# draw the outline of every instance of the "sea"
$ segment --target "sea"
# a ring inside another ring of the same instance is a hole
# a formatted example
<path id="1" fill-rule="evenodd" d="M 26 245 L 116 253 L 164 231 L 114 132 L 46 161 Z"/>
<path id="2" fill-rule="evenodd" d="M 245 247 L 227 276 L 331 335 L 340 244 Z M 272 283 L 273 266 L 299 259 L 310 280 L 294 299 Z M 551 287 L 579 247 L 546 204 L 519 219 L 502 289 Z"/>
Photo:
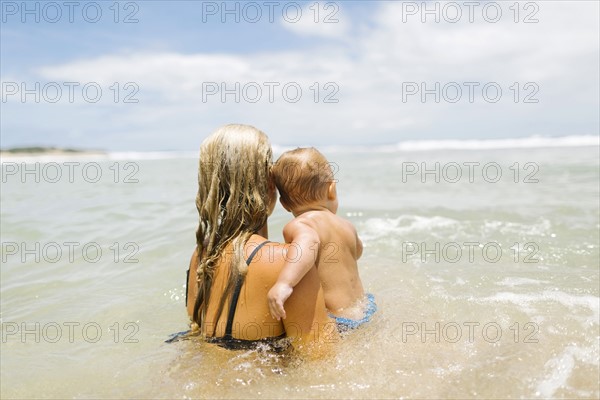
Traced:
<path id="1" fill-rule="evenodd" d="M 189 328 L 185 307 L 185 274 L 195 243 L 198 152 L 113 153 L 90 155 L 2 156 L 0 304 L 0 320 L 2 328 L 0 379 L 1 399 L 127 399 L 258 398 L 262 399 L 357 398 L 465 399 L 599 398 L 600 147 L 598 135 L 490 140 L 408 141 L 390 145 L 354 147 L 328 146 L 320 148 L 334 169 L 339 199 L 339 214 L 354 224 L 365 246 L 358 266 L 365 289 L 374 295 L 379 309 L 370 322 L 336 340 L 332 356 L 310 361 L 293 354 L 275 354 L 264 348 L 248 351 L 228 351 L 195 338 L 165 344 L 170 334 Z M 283 241 L 281 230 L 292 217 L 278 204 L 269 221 L 270 240 Z M 274 146 L 275 157 L 287 147 Z"/>

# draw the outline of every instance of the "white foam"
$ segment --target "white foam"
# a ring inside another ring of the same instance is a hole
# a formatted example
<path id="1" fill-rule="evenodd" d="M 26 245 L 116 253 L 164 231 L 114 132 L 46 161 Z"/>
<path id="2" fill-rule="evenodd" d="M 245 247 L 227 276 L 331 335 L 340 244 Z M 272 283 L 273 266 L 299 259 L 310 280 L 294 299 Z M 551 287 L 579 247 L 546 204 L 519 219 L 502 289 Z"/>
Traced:
<path id="1" fill-rule="evenodd" d="M 411 215 L 402 215 L 396 218 L 370 218 L 366 220 L 360 230 L 361 236 L 364 240 L 373 240 L 390 235 L 404 235 L 416 232 L 424 232 L 446 227 L 453 227 L 457 225 L 458 221 L 440 216 L 426 217 Z"/>
<path id="2" fill-rule="evenodd" d="M 511 235 L 515 234 L 527 236 L 546 236 L 548 232 L 552 229 L 552 225 L 549 219 L 543 218 L 538 218 L 536 223 L 520 223 L 504 221 L 490 220 L 485 220 L 483 228 L 484 233 L 495 232 L 499 232 L 506 235 Z"/>
<path id="3" fill-rule="evenodd" d="M 344 152 L 369 152 L 382 153 L 407 152 L 439 150 L 478 150 L 548 148 L 579 147 L 600 146 L 600 136 L 592 135 L 571 135 L 573 136 L 553 137 L 535 136 L 520 138 L 488 139 L 459 139 L 437 140 L 408 140 L 386 145 L 363 145 L 345 146 L 339 145 L 319 146 L 320 150 L 325 153 Z M 273 145 L 274 152 L 276 155 L 298 146 L 287 146 Z"/>
<path id="4" fill-rule="evenodd" d="M 545 367 L 547 374 L 545 378 L 537 384 L 536 391 L 536 395 L 545 398 L 553 398 L 558 389 L 567 385 L 568 380 L 571 376 L 576 363 L 576 360 L 587 364 L 598 365 L 598 350 L 591 348 L 586 349 L 574 346 L 568 346 L 562 353 L 546 362 Z"/>
<path id="5" fill-rule="evenodd" d="M 600 136 L 592 135 L 574 135 L 561 137 L 550 137 L 536 136 L 523 138 L 456 140 L 409 140 L 387 145 L 329 145 L 319 146 L 320 150 L 326 154 L 338 152 L 356 152 L 385 153 L 441 150 L 477 150 L 547 148 L 581 147 L 600 146 Z M 44 162 L 78 160 L 84 159 L 89 160 L 147 160 L 185 158 L 198 158 L 198 151 L 129 151 L 125 152 L 54 154 L 28 154 L 24 155 L 8 154 L 0 156 L 0 162 Z M 273 144 L 272 148 L 276 157 L 284 151 L 293 149 L 299 146 L 285 146 Z"/>
<path id="6" fill-rule="evenodd" d="M 461 286 L 465 285 L 468 282 L 466 281 L 460 277 L 456 277 L 456 279 L 455 284 Z"/>
<path id="7" fill-rule="evenodd" d="M 518 138 L 487 140 L 436 140 L 406 141 L 396 144 L 397 150 L 406 151 L 445 150 L 477 150 L 498 149 L 521 148 L 567 147 L 600 146 L 600 136 L 585 135 L 579 136 L 554 137 L 546 137 L 536 136 L 524 138 Z"/>
<path id="8" fill-rule="evenodd" d="M 577 308 L 583 308 L 590 311 L 591 315 L 585 317 L 584 324 L 589 325 L 599 325 L 600 315 L 600 298 L 592 295 L 574 295 L 559 291 L 546 290 L 540 293 L 526 294 L 507 292 L 500 292 L 487 297 L 476 299 L 470 298 L 479 302 L 493 302 L 512 303 L 520 306 L 523 311 L 527 313 L 533 313 L 532 303 L 543 302 L 556 302 L 568 308 L 574 315 Z"/>
<path id="9" fill-rule="evenodd" d="M 548 361 L 545 365 L 546 369 L 550 371 L 550 376 L 548 377 L 537 385 L 536 395 L 541 396 L 544 398 L 552 398 L 557 389 L 565 385 L 572 372 L 575 365 L 575 360 L 571 350 L 570 352 L 568 347 L 561 355 Z"/>
<path id="10" fill-rule="evenodd" d="M 539 285 L 543 283 L 547 283 L 547 281 L 543 281 L 534 279 L 515 277 L 507 277 L 502 280 L 498 282 L 496 282 L 496 285 L 511 287 L 525 285 Z"/>

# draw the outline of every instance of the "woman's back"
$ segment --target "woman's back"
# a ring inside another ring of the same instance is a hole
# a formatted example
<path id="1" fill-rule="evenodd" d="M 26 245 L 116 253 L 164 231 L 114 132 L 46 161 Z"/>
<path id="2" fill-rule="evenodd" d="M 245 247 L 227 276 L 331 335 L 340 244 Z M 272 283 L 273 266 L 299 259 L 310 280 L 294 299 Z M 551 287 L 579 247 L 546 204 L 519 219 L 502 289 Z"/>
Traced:
<path id="1" fill-rule="evenodd" d="M 335 324 L 329 317 L 324 306 L 323 294 L 316 268 L 312 269 L 296 287 L 286 303 L 287 319 L 280 321 L 272 318 L 268 308 L 267 297 L 268 290 L 276 281 L 285 262 L 288 245 L 268 242 L 255 252 L 249 265 L 241 286 L 231 326 L 231 336 L 236 339 L 253 341 L 279 337 L 284 334 L 299 341 L 300 344 L 316 341 L 331 340 L 337 338 Z M 232 256 L 232 250 L 229 246 L 216 266 L 204 323 L 203 334 L 208 338 L 222 338 L 226 336 L 226 330 L 230 315 L 231 297 L 224 295 L 228 280 L 228 269 Z M 259 235 L 253 235 L 244 247 L 244 263 L 265 240 Z M 188 285 L 188 313 L 192 316 L 197 285 L 192 273 Z M 197 263 L 195 251 L 191 263 L 192 270 Z M 218 308 L 222 308 L 220 316 Z"/>

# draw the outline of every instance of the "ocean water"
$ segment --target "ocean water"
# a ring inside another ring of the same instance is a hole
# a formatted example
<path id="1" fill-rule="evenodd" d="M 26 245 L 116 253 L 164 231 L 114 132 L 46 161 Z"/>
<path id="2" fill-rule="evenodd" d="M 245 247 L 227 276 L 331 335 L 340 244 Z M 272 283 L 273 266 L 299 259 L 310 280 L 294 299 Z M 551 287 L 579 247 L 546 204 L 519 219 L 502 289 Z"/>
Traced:
<path id="1" fill-rule="evenodd" d="M 230 352 L 193 339 L 169 344 L 163 343 L 170 333 L 186 329 L 184 276 L 194 245 L 197 159 L 194 154 L 114 154 L 98 158 L 3 158 L 1 205 L 2 260 L 1 269 L 1 398 L 545 398 L 599 398 L 600 221 L 599 154 L 597 138 L 581 140 L 528 141 L 516 143 L 431 143 L 373 148 L 323 148 L 338 178 L 339 213 L 353 222 L 366 247 L 359 264 L 364 287 L 375 295 L 380 308 L 373 320 L 335 344 L 336 354 L 327 359 L 310 361 L 258 351 Z M 279 204 L 269 221 L 271 240 L 282 240 L 281 229 L 290 217 Z"/>

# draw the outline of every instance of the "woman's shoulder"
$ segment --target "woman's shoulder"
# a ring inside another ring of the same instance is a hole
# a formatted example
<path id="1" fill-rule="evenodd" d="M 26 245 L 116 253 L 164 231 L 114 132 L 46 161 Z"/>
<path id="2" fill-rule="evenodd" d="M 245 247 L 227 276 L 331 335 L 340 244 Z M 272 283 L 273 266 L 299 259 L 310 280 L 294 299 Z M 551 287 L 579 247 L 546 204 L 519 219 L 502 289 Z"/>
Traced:
<path id="1" fill-rule="evenodd" d="M 275 282 L 286 261 L 287 252 L 289 245 L 270 241 L 259 235 L 253 235 L 248 241 L 244 249 L 244 255 L 248 269 L 248 276 L 259 275 L 265 280 Z"/>
<path id="2" fill-rule="evenodd" d="M 245 258 L 247 263 L 258 266 L 267 265 L 274 267 L 285 262 L 289 245 L 269 240 L 259 235 L 255 234 L 248 240 L 245 246 L 244 251 Z"/>

